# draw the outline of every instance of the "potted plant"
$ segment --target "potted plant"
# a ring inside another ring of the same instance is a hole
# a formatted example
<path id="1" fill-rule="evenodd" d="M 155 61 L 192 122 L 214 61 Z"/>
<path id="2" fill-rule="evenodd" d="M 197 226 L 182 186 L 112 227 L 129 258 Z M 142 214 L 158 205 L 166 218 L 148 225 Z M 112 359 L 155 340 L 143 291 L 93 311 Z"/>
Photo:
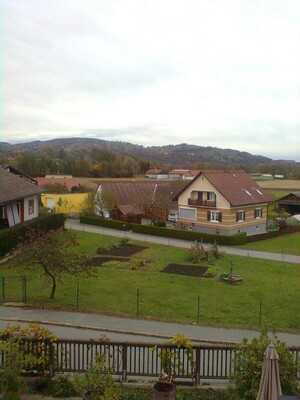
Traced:
<path id="1" fill-rule="evenodd" d="M 158 380 L 155 385 L 156 390 L 167 392 L 171 391 L 173 389 L 174 385 L 173 380 L 173 376 L 163 371 L 159 374 L 159 376 Z"/>

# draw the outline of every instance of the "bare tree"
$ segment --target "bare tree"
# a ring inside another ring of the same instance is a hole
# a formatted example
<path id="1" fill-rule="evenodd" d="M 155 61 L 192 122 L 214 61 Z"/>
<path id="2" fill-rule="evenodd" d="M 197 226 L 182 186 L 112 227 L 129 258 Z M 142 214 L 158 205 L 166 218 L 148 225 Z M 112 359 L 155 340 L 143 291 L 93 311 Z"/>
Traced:
<path id="1" fill-rule="evenodd" d="M 47 231 L 40 229 L 29 229 L 24 238 L 23 242 L 18 248 L 14 250 L 12 261 L 14 267 L 22 271 L 27 270 L 33 272 L 40 270 L 42 271 L 46 280 L 51 282 L 51 288 L 50 299 L 53 299 L 56 291 L 57 284 L 63 276 L 68 275 L 90 276 L 95 272 L 95 268 L 88 264 L 89 257 L 74 251 L 74 247 L 78 245 L 75 234 L 68 231 Z"/>

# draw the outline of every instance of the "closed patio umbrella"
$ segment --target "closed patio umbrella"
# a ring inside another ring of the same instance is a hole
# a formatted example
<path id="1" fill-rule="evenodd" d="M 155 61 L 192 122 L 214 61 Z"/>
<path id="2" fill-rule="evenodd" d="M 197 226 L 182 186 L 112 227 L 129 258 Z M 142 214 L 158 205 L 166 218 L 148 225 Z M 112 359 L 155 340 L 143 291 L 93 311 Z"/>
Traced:
<path id="1" fill-rule="evenodd" d="M 264 354 L 264 361 L 262 369 L 262 373 L 259 391 L 256 400 L 278 400 L 278 397 L 282 395 L 280 379 L 279 368 L 279 358 L 278 354 L 274 345 L 270 344 L 266 350 Z"/>

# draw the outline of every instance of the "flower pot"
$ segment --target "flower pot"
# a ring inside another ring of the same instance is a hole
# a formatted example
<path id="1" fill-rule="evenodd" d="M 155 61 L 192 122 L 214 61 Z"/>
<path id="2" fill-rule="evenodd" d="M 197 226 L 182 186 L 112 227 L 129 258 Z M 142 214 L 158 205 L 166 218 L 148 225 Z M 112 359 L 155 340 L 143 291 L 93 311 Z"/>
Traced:
<path id="1" fill-rule="evenodd" d="M 175 400 L 176 391 L 176 387 L 174 383 L 168 382 L 159 381 L 154 384 L 153 395 L 153 400 Z"/>
<path id="2" fill-rule="evenodd" d="M 83 394 L 83 396 L 82 400 L 96 400 L 101 397 L 104 393 L 102 389 L 88 389 L 90 390 L 86 390 Z"/>

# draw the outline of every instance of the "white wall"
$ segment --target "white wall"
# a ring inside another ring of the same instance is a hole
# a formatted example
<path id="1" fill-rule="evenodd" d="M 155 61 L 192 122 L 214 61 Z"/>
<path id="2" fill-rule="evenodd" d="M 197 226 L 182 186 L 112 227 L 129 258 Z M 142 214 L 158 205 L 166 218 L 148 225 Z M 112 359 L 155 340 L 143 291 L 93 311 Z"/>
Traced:
<path id="1" fill-rule="evenodd" d="M 39 197 L 38 195 L 34 195 L 24 199 L 24 221 L 26 221 L 35 218 L 39 215 Z M 29 214 L 29 202 L 30 200 L 34 200 L 34 209 L 33 213 Z"/>

